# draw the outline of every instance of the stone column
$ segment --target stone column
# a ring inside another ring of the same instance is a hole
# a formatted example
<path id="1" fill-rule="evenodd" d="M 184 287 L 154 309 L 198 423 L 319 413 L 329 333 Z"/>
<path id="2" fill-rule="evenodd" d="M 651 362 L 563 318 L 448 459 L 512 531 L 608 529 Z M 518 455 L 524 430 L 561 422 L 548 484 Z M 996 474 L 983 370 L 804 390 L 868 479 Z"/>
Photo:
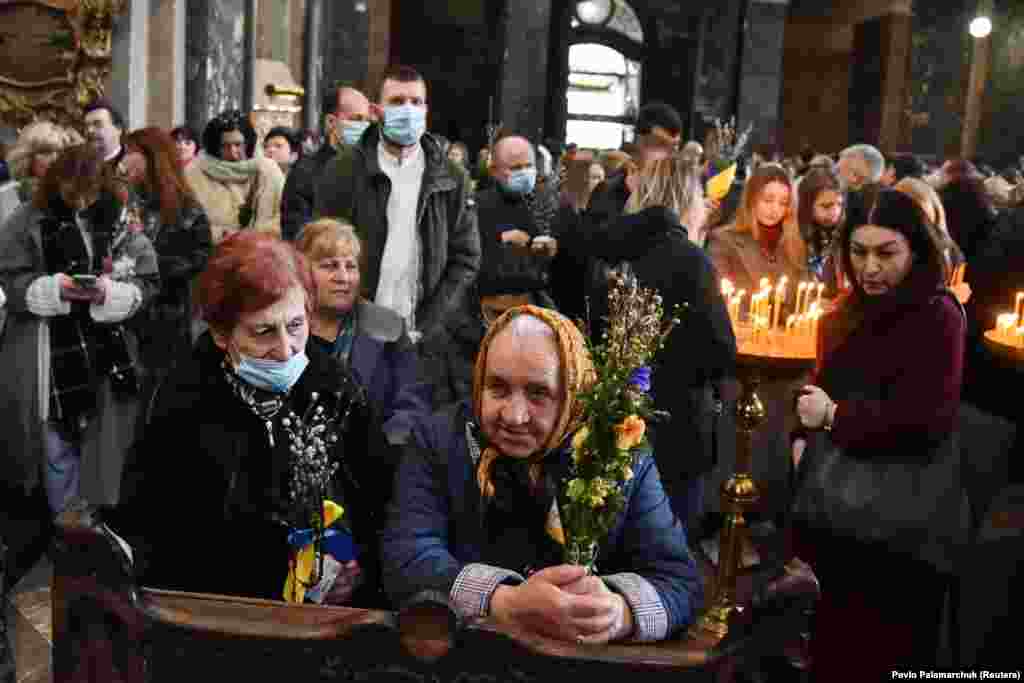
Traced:
<path id="1" fill-rule="evenodd" d="M 319 129 L 321 113 L 320 109 L 322 66 L 322 59 L 319 47 L 322 43 L 321 27 L 323 22 L 324 9 L 322 0 L 310 0 L 306 3 L 304 52 L 302 77 L 305 93 L 303 104 L 303 125 L 308 129 Z"/>
<path id="2" fill-rule="evenodd" d="M 115 21 L 112 37 L 112 68 L 108 96 L 113 105 L 125 116 L 127 129 L 142 127 L 147 124 L 147 109 L 149 41 L 148 22 L 151 0 L 130 0 L 129 9 Z"/>
<path id="3" fill-rule="evenodd" d="M 854 35 L 850 89 L 850 142 L 876 145 L 885 152 L 904 144 L 903 123 L 907 106 L 906 89 L 910 55 L 911 19 L 910 14 L 889 14 L 859 23 L 854 28 Z"/>
<path id="4" fill-rule="evenodd" d="M 185 34 L 186 0 L 151 0 L 151 9 L 149 19 L 149 30 L 148 107 L 147 124 L 170 129 L 185 121 Z"/>
<path id="5" fill-rule="evenodd" d="M 780 106 L 782 92 L 784 33 L 789 0 L 751 0 L 747 8 L 744 25 L 737 112 L 738 127 L 742 130 L 752 123 L 754 127 L 751 140 L 752 144 L 778 146 L 780 140 L 779 129 L 781 125 Z"/>
<path id="6" fill-rule="evenodd" d="M 186 33 L 187 42 L 186 59 L 186 118 L 200 133 L 208 122 L 223 110 L 230 108 L 242 108 L 246 75 L 251 69 L 246 60 L 246 12 L 247 0 L 189 0 Z"/>
<path id="7" fill-rule="evenodd" d="M 323 87 L 328 88 L 336 82 L 343 82 L 356 88 L 367 88 L 366 82 L 368 70 L 369 40 L 369 9 L 367 0 L 332 0 L 323 4 L 323 23 L 324 27 L 321 47 L 323 59 Z"/>
<path id="8" fill-rule="evenodd" d="M 552 10 L 552 0 L 522 0 L 518 2 L 509 2 L 505 15 L 505 47 L 501 68 L 501 78 L 496 118 L 503 123 L 505 129 L 513 131 L 536 142 L 540 141 L 544 130 L 547 100 L 548 78 L 549 37 L 551 32 Z"/>

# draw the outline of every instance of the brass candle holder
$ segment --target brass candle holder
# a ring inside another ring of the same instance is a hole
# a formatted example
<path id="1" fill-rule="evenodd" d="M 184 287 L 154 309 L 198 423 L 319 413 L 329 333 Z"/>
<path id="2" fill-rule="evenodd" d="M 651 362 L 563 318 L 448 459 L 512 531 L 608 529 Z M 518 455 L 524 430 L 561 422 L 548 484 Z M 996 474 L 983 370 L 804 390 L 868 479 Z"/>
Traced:
<path id="1" fill-rule="evenodd" d="M 700 638 L 720 640 L 728 634 L 730 618 L 736 608 L 736 588 L 744 543 L 748 541 L 746 512 L 761 499 L 758 487 L 751 474 L 753 456 L 752 447 L 754 435 L 765 420 L 766 410 L 757 392 L 763 372 L 786 375 L 803 372 L 810 368 L 814 359 L 805 355 L 784 356 L 780 355 L 760 355 L 741 339 L 737 359 L 737 375 L 741 388 L 735 409 L 737 438 L 735 472 L 722 486 L 721 499 L 724 516 L 723 525 L 719 533 L 719 548 L 715 579 L 705 611 L 690 628 L 690 635 Z"/>

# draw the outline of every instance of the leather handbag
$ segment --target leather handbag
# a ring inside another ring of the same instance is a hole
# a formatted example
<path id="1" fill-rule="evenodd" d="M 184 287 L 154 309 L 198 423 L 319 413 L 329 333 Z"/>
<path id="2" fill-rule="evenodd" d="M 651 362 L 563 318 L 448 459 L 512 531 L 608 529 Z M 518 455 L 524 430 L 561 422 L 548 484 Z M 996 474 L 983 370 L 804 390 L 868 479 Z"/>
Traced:
<path id="1" fill-rule="evenodd" d="M 864 542 L 883 544 L 894 552 L 911 555 L 927 562 L 940 571 L 952 574 L 967 543 L 969 520 L 966 490 L 963 485 L 963 466 L 958 425 L 941 442 L 914 444 L 906 442 L 888 452 L 847 449 L 833 443 L 828 432 L 814 432 L 808 435 L 806 448 L 797 471 L 791 512 L 793 520 L 811 528 L 851 537 Z M 884 399 L 885 387 L 868 387 L 860 391 L 844 392 L 845 399 Z"/>

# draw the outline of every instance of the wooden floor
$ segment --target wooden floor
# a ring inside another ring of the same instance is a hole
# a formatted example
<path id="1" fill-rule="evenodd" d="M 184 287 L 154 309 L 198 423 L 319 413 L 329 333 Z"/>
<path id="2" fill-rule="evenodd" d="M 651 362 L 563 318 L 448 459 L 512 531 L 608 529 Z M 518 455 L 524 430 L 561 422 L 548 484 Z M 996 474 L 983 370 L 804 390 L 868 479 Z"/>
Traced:
<path id="1" fill-rule="evenodd" d="M 45 558 L 13 588 L 9 604 L 4 607 L 8 612 L 9 623 L 13 628 L 13 640 L 17 672 L 16 683 L 48 683 L 52 681 L 50 656 L 51 648 L 51 618 L 50 589 L 51 567 Z"/>

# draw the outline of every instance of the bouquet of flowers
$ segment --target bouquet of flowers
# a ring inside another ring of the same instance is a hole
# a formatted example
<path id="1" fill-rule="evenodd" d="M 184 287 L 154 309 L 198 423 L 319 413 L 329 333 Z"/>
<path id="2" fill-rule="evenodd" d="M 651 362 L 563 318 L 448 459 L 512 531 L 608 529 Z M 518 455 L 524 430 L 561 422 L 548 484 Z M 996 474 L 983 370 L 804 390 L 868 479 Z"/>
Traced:
<path id="1" fill-rule="evenodd" d="M 734 118 L 725 123 L 716 117 L 714 121 L 715 127 L 707 146 L 708 161 L 706 193 L 709 198 L 720 201 L 726 196 L 735 178 L 738 161 L 749 141 L 752 128 L 750 123 L 738 137 Z"/>
<path id="2" fill-rule="evenodd" d="M 289 542 L 296 551 L 285 585 L 284 600 L 302 603 L 307 589 L 317 586 L 324 580 L 325 555 L 331 538 L 341 533 L 330 527 L 343 518 L 344 508 L 328 498 L 331 492 L 333 479 L 341 464 L 331 456 L 340 439 L 339 432 L 343 432 L 354 403 L 350 401 L 344 409 L 339 406 L 329 412 L 319 401 L 320 395 L 313 391 L 309 407 L 301 417 L 290 411 L 281 422 L 288 436 L 291 459 L 291 474 L 289 492 L 297 522 L 289 536 Z M 352 557 L 337 558 L 346 561 Z"/>
<path id="3" fill-rule="evenodd" d="M 599 540 L 609 532 L 624 504 L 623 485 L 632 478 L 637 450 L 647 445 L 646 426 L 648 421 L 668 416 L 655 411 L 649 393 L 651 386 L 651 360 L 679 321 L 675 316 L 666 320 L 661 297 L 654 290 L 640 288 L 635 280 L 614 272 L 610 281 L 608 326 L 601 343 L 588 342 L 597 378 L 596 382 L 579 396 L 583 409 L 583 425 L 574 436 L 572 443 L 573 473 L 562 496 L 561 519 L 566 538 L 566 562 L 585 566 L 594 572 Z"/>

